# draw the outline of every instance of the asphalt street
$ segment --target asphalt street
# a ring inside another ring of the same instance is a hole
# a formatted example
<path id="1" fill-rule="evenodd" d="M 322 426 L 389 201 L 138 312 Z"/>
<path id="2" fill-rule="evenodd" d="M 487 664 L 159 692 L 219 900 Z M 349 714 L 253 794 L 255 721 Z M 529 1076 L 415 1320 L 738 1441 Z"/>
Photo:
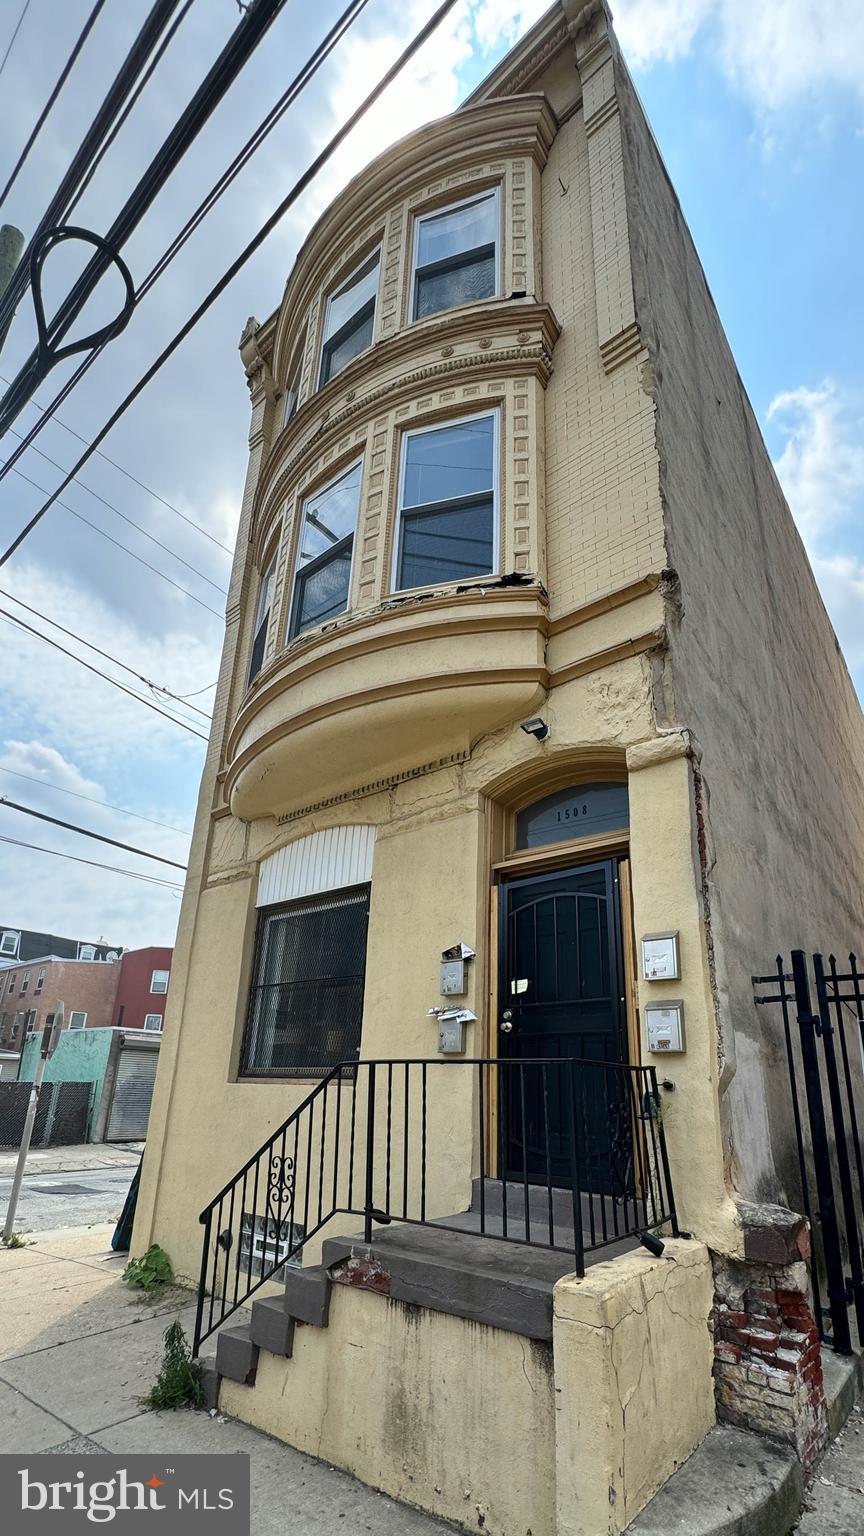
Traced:
<path id="1" fill-rule="evenodd" d="M 105 1167 L 58 1173 L 33 1172 L 25 1175 L 16 1213 L 15 1230 L 19 1232 L 40 1232 L 59 1228 L 76 1227 L 115 1220 L 119 1215 L 135 1171 L 134 1165 L 110 1168 Z M 4 1219 L 12 1184 L 11 1177 L 1 1177 L 0 1182 L 0 1219 Z"/>

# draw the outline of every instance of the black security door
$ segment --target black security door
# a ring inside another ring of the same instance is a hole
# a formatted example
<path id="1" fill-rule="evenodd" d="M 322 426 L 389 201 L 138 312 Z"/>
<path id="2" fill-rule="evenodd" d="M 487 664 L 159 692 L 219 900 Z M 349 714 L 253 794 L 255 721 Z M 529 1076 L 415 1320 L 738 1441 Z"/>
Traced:
<path id="1" fill-rule="evenodd" d="M 499 1054 L 514 1065 L 501 1073 L 500 1136 L 506 1177 L 546 1182 L 548 1162 L 555 1185 L 572 1185 L 574 1133 L 579 1187 L 605 1193 L 623 1193 L 631 1178 L 616 1149 L 628 1143 L 629 1111 L 624 1073 L 572 1067 L 515 1066 L 535 1058 L 620 1063 L 627 1057 L 617 860 L 611 860 L 574 869 L 505 883 L 501 889 L 502 923 L 501 970 L 499 982 Z"/>

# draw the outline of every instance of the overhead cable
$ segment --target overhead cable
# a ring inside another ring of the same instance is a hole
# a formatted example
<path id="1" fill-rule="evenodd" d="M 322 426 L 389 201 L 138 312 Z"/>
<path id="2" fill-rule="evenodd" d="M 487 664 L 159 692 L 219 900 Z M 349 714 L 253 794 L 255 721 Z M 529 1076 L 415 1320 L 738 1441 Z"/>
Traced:
<path id="1" fill-rule="evenodd" d="M 132 845 L 127 844 L 94 831 L 55 817 L 0 796 L 0 805 L 13 810 L 89 838 L 158 862 L 186 871 L 186 865 Z"/>
<path id="2" fill-rule="evenodd" d="M 191 725 L 165 710 L 159 708 L 156 704 L 136 693 L 118 680 L 111 677 L 44 634 L 6 610 L 0 608 L 0 615 L 20 628 L 39 638 L 45 643 L 61 652 L 129 696 L 207 743 L 208 737 L 195 729 Z"/>
<path id="3" fill-rule="evenodd" d="M 221 176 L 136 290 L 136 303 L 142 299 L 174 259 L 214 205 L 224 193 L 313 77 L 344 34 L 363 10 L 369 0 L 351 0 L 345 10 L 232 162 Z M 66 381 L 45 412 L 49 418 L 70 394 L 107 345 L 107 341 L 91 350 Z M 42 419 L 32 426 L 0 472 L 0 480 L 11 469 L 47 423 Z"/>
<path id="4" fill-rule="evenodd" d="M 167 697 L 182 703 L 209 722 L 213 718 L 198 706 L 188 702 L 188 698 L 174 693 L 166 687 L 159 685 L 115 656 L 96 645 L 6 590 L 0 588 L 0 596 L 12 601 L 32 615 L 39 618 L 61 632 L 112 663 L 150 688 Z"/>
<path id="5" fill-rule="evenodd" d="M 112 811 L 173 832 L 180 836 L 191 837 L 191 832 L 186 829 L 179 828 L 125 808 L 119 807 L 94 797 L 87 796 L 34 775 L 27 774 L 0 764 L 0 773 L 15 777 L 46 789 L 73 797 L 106 810 Z"/>
<path id="6" fill-rule="evenodd" d="M 73 67 L 104 5 L 107 0 L 95 0 L 95 4 L 86 21 L 59 77 L 38 117 L 34 126 L 5 185 L 0 193 L 0 207 L 12 188 L 46 120 L 54 106 Z"/>
<path id="7" fill-rule="evenodd" d="M 14 846 L 69 860 L 89 867 L 98 868 L 139 880 L 152 885 L 179 891 L 183 891 L 183 886 L 178 882 L 161 879 L 155 876 L 145 874 L 87 859 L 57 850 L 0 835 L 0 843 Z"/>
<path id="8" fill-rule="evenodd" d="M 23 7 L 9 43 L 0 62 L 0 74 L 2 74 L 30 5 L 31 0 L 25 0 Z"/>
<path id="9" fill-rule="evenodd" d="M 0 556 L 0 567 L 7 562 L 28 536 L 129 407 L 138 397 L 268 236 L 356 125 L 453 8 L 458 0 L 445 0 L 432 17 L 318 155 L 240 254 L 211 289 L 202 302 L 125 397 L 75 464 L 66 479 L 48 499 Z"/>

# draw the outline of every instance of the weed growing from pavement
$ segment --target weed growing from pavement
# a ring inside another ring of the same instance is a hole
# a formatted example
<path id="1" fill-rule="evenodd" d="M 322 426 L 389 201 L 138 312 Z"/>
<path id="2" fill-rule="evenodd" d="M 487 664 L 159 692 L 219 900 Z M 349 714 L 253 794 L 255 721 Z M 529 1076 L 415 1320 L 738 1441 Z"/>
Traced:
<path id="1" fill-rule="evenodd" d="M 27 1239 L 21 1233 L 13 1232 L 7 1236 L 3 1236 L 1 1241 L 3 1246 L 10 1249 L 18 1249 L 25 1248 L 30 1245 Z"/>
<path id="2" fill-rule="evenodd" d="M 202 1366 L 192 1358 L 190 1347 L 180 1323 L 175 1321 L 164 1332 L 164 1352 L 160 1372 L 152 1389 L 141 1401 L 144 1406 L 155 1409 L 177 1409 L 183 1407 L 200 1408 L 204 1406 L 203 1373 Z"/>
<path id="3" fill-rule="evenodd" d="M 167 1253 L 157 1244 L 152 1244 L 141 1257 L 130 1260 L 124 1269 L 122 1278 L 130 1287 L 141 1290 L 150 1297 L 158 1294 L 173 1282 L 173 1269 Z"/>

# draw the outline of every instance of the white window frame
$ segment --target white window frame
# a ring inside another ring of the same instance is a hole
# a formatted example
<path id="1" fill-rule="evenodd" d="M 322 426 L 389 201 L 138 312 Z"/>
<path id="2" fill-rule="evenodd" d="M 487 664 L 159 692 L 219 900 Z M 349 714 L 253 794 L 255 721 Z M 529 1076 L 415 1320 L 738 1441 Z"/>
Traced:
<path id="1" fill-rule="evenodd" d="M 278 547 L 273 552 L 271 557 L 266 563 L 260 575 L 256 600 L 255 616 L 247 677 L 247 688 L 249 688 L 263 669 L 264 655 L 270 632 L 270 625 L 273 614 L 276 570 Z M 262 650 L 261 662 L 253 674 L 252 669 L 256 641 L 264 620 L 262 605 L 268 582 L 272 579 L 267 612 L 267 629 Z"/>
<path id="2" fill-rule="evenodd" d="M 299 566 L 307 505 L 352 472 L 356 467 L 360 467 L 355 523 L 352 538 L 351 563 L 349 574 L 347 603 L 340 614 L 323 622 L 331 623 L 351 610 L 351 599 L 355 576 L 359 528 L 364 486 L 364 457 L 362 453 L 320 485 L 303 496 L 300 502 L 297 529 L 297 537 L 290 597 L 286 643 L 320 630 L 321 625 L 310 626 L 301 630 L 296 630 L 297 610 L 297 578 L 316 561 L 310 561 L 303 567 Z"/>
<path id="3" fill-rule="evenodd" d="M 170 969 L 157 969 L 152 972 L 151 978 L 150 991 L 150 995 L 163 995 L 167 994 L 170 978 Z M 165 976 L 165 982 L 164 986 L 156 986 L 156 978 Z"/>
<path id="4" fill-rule="evenodd" d="M 327 337 L 327 324 L 333 299 L 338 298 L 341 292 L 350 285 L 360 272 L 377 258 L 378 283 L 375 294 L 372 322 L 372 338 L 368 347 L 351 359 L 352 363 L 374 345 L 376 337 L 381 281 L 383 245 L 379 243 L 328 291 L 323 309 L 318 355 L 317 386 L 319 390 L 325 387 L 344 372 L 344 368 L 324 379 L 325 348 L 332 339 Z M 351 364 L 345 364 L 346 369 Z"/>
<path id="5" fill-rule="evenodd" d="M 74 1010 L 70 1012 L 68 1029 L 73 1030 L 79 1030 L 85 1028 L 88 1015 L 86 1011 Z M 75 1019 L 80 1019 L 82 1023 L 74 1023 Z"/>
<path id="6" fill-rule="evenodd" d="M 13 972 L 10 976 L 7 988 L 7 995 L 12 995 L 15 991 L 15 987 L 17 972 Z"/>
<path id="7" fill-rule="evenodd" d="M 31 971 L 27 969 L 23 974 L 22 982 L 20 992 L 22 996 L 29 990 Z"/>
<path id="8" fill-rule="evenodd" d="M 81 943 L 78 947 L 78 959 L 84 961 L 96 961 L 96 945 L 87 943 Z"/>
<path id="9" fill-rule="evenodd" d="M 494 201 L 495 223 L 495 291 L 488 299 L 467 301 L 468 304 L 487 302 L 502 295 L 502 241 L 500 184 L 490 188 L 480 189 L 471 195 L 448 204 L 416 212 L 413 217 L 412 258 L 409 293 L 409 324 L 431 321 L 458 308 L 467 307 L 467 304 L 454 305 L 421 317 L 416 316 L 418 258 L 419 254 L 420 228 L 424 222 L 458 210 L 491 196 Z"/>
<path id="10" fill-rule="evenodd" d="M 34 990 L 34 995 L 39 994 L 43 989 L 46 971 L 44 966 L 39 968 L 36 984 Z"/>
<path id="11" fill-rule="evenodd" d="M 16 930 L 3 930 L 0 933 L 0 957 L 13 958 L 17 958 L 17 953 L 20 940 L 20 932 Z M 9 946 L 8 940 L 12 940 L 11 949 Z"/>
<path id="12" fill-rule="evenodd" d="M 478 583 L 500 574 L 501 553 L 500 542 L 500 408 L 494 407 L 485 411 L 467 412 L 444 421 L 433 420 L 424 425 L 406 429 L 402 434 L 396 511 L 390 579 L 390 594 L 395 595 L 427 590 L 429 586 L 440 587 Z M 492 570 L 481 575 L 463 578 L 450 578 L 445 581 L 408 588 L 397 586 L 400 559 L 403 510 L 413 511 L 417 509 L 402 507 L 408 441 L 411 437 L 460 425 L 466 421 L 480 419 L 491 416 L 493 423 L 492 453 L 493 457 L 492 493 L 493 503 L 493 549 Z"/>
<path id="13" fill-rule="evenodd" d="M 143 1028 L 146 1032 L 161 1032 L 163 1027 L 163 1015 L 156 1013 L 146 1013 L 144 1017 Z M 155 1025 L 148 1021 L 157 1020 Z"/>

